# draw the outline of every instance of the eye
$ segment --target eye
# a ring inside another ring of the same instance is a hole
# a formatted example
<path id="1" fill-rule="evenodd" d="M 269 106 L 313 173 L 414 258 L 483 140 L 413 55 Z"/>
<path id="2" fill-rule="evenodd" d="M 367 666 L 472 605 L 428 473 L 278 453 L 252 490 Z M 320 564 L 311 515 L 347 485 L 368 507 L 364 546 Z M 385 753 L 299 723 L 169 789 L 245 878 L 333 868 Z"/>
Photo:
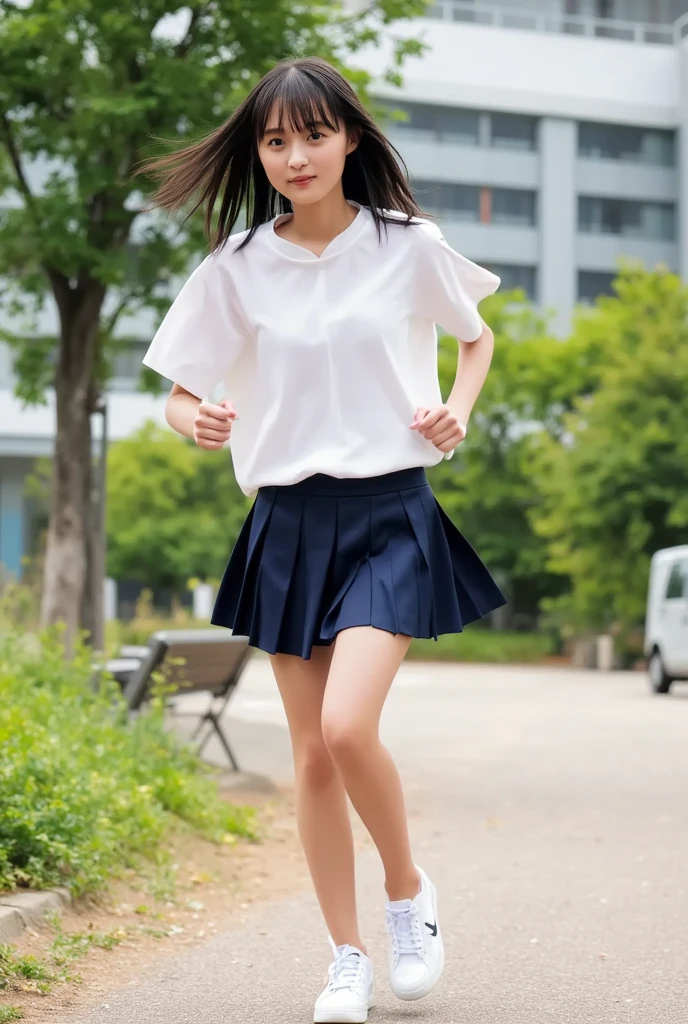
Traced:
<path id="1" fill-rule="evenodd" d="M 282 144 L 283 140 L 276 138 L 271 138 L 268 142 L 268 147 L 270 147 L 274 144 L 272 143 L 277 143 L 280 145 Z"/>
<path id="2" fill-rule="evenodd" d="M 326 136 L 321 132 L 314 132 L 309 137 L 315 141 L 318 141 Z"/>

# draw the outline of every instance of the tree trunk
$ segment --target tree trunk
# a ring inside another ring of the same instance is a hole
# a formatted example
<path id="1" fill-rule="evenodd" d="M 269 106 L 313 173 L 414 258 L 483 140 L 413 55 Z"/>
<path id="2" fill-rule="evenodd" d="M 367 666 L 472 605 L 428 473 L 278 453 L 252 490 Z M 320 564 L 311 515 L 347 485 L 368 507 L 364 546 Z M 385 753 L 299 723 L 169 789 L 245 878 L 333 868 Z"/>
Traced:
<path id="1" fill-rule="evenodd" d="M 94 382 L 100 313 L 104 295 L 103 287 L 94 281 L 80 282 L 76 288 L 60 275 L 50 274 L 60 314 L 61 330 L 58 361 L 54 381 L 56 408 L 56 431 L 52 470 L 50 514 L 45 561 L 41 613 L 41 626 L 64 622 L 66 655 L 72 657 L 75 638 L 78 628 L 92 628 L 93 623 L 88 621 L 89 600 L 85 600 L 89 571 L 93 529 L 92 498 L 92 451 L 90 418 L 95 402 Z"/>
<path id="2" fill-rule="evenodd" d="M 97 528 L 93 474 L 91 473 L 87 502 L 84 513 L 84 548 L 85 568 L 84 581 L 79 612 L 79 628 L 89 631 L 89 642 L 94 643 L 98 629 L 97 620 L 101 610 L 101 603 L 98 599 L 95 565 L 98 561 L 96 549 L 98 545 Z"/>

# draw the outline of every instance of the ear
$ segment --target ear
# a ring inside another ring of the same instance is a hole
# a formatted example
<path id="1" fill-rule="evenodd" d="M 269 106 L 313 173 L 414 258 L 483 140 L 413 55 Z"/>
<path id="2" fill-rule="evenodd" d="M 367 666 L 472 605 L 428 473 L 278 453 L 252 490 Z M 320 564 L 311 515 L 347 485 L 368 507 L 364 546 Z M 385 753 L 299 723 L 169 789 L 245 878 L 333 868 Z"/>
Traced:
<path id="1" fill-rule="evenodd" d="M 356 150 L 359 144 L 361 136 L 361 131 L 357 128 L 348 129 L 348 143 L 346 153 L 347 156 Z"/>

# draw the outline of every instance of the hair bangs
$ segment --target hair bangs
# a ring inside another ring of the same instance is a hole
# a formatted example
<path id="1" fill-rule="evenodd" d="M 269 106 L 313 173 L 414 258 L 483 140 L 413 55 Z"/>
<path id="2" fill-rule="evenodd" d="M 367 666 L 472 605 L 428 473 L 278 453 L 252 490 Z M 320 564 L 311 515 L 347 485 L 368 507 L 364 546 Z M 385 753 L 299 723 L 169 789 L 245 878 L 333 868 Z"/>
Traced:
<path id="1" fill-rule="evenodd" d="M 314 80 L 300 68 L 289 68 L 281 75 L 274 78 L 265 89 L 254 107 L 256 139 L 260 140 L 268 128 L 276 128 L 284 132 L 287 122 L 294 132 L 314 131 L 319 124 L 324 125 L 332 131 L 339 131 L 343 120 L 336 92 L 327 88 L 327 83 Z M 277 123 L 270 122 L 276 111 Z"/>

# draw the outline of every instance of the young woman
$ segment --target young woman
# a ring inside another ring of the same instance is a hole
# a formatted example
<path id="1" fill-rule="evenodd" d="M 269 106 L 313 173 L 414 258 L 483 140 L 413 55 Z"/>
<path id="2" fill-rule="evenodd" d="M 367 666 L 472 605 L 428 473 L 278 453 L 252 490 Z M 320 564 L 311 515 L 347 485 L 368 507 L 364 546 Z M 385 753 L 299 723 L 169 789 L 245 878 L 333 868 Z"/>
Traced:
<path id="1" fill-rule="evenodd" d="M 504 603 L 504 597 L 475 552 L 440 507 L 427 483 L 426 468 L 450 457 L 460 442 L 491 362 L 494 338 L 475 307 L 500 284 L 498 278 L 456 253 L 418 209 L 394 151 L 342 76 L 325 61 L 308 58 L 281 63 L 266 75 L 226 123 L 202 141 L 142 168 L 162 179 L 153 203 L 170 210 L 204 205 L 212 251 L 185 283 L 149 347 L 143 362 L 174 382 L 165 412 L 170 426 L 205 449 L 220 449 L 229 441 L 237 482 L 254 501 L 228 562 L 211 618 L 269 654 L 287 717 L 294 757 L 298 829 L 334 955 L 327 985 L 315 1004 L 314 1022 L 364 1022 L 374 999 L 373 969 L 357 921 L 353 847 L 347 793 L 379 850 L 384 867 L 391 990 L 404 1001 L 422 998 L 435 986 L 445 963 L 435 886 L 412 857 L 400 777 L 377 732 L 383 704 L 412 638 L 455 632 Z M 460 371 L 445 404 L 438 383 L 436 322 L 459 339 Z M 207 397 L 221 380 L 228 397 L 215 404 Z M 244 208 L 248 229 L 230 234 Z M 215 232 L 211 217 L 220 198 Z"/>

